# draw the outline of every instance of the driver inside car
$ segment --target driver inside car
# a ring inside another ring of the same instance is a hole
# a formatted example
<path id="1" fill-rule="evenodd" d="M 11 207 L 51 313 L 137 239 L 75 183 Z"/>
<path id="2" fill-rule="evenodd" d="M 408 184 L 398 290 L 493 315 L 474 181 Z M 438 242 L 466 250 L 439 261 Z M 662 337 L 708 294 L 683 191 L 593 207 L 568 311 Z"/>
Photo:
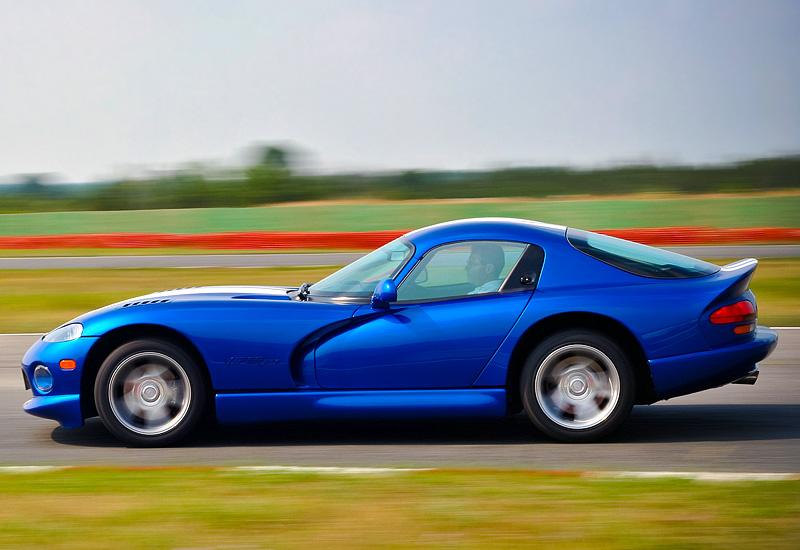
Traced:
<path id="1" fill-rule="evenodd" d="M 503 281 L 499 277 L 505 263 L 505 256 L 501 245 L 494 243 L 477 243 L 472 246 L 471 254 L 465 266 L 468 282 L 475 287 L 469 294 L 474 295 L 499 291 Z"/>

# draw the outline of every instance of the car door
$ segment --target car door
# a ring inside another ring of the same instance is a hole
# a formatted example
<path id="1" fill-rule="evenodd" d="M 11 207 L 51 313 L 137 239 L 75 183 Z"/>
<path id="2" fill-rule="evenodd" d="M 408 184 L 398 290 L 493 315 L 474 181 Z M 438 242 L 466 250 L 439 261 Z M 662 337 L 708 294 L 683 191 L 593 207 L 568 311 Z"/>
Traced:
<path id="1" fill-rule="evenodd" d="M 443 245 L 428 252 L 398 286 L 398 300 L 387 310 L 377 310 L 365 305 L 357 311 L 352 325 L 318 343 L 315 355 L 317 382 L 327 389 L 410 389 L 470 387 L 498 348 L 522 312 L 531 297 L 541 259 L 541 248 L 520 243 L 492 241 L 467 241 Z M 493 252 L 495 271 L 491 274 L 474 251 L 482 247 Z M 493 280 L 485 281 L 470 276 L 469 270 L 482 270 Z"/>

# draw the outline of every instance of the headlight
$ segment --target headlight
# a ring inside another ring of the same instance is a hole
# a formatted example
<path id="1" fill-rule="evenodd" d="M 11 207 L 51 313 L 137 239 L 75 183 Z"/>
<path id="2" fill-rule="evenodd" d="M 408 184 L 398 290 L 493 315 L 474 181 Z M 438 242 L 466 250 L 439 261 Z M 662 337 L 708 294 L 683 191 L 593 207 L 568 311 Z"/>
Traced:
<path id="1" fill-rule="evenodd" d="M 79 323 L 72 323 L 56 329 L 45 335 L 43 339 L 46 342 L 65 342 L 77 339 L 82 335 L 83 326 Z"/>

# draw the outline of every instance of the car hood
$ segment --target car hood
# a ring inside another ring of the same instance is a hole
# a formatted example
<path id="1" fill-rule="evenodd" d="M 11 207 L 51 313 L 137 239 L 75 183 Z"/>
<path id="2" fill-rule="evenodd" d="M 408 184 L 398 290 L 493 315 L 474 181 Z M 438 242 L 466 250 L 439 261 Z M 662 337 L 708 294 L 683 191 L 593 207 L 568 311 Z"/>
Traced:
<path id="1" fill-rule="evenodd" d="M 135 302 L 166 300 L 176 299 L 183 301 L 230 298 L 231 299 L 263 299 L 286 300 L 291 299 L 287 292 L 297 288 L 291 287 L 243 286 L 213 286 L 180 288 L 157 292 L 126 300 L 118 304 L 122 306 L 129 305 Z"/>
<path id="2" fill-rule="evenodd" d="M 157 292 L 123 300 L 86 313 L 66 323 L 78 322 L 83 323 L 92 322 L 110 316 L 118 317 L 123 314 L 127 317 L 134 316 L 139 317 L 146 311 L 152 311 L 150 307 L 145 308 L 140 306 L 163 306 L 175 305 L 202 304 L 207 305 L 214 303 L 220 305 L 225 302 L 229 303 L 235 301 L 242 303 L 247 302 L 291 302 L 291 298 L 286 292 L 296 289 L 292 287 L 240 286 L 209 286 L 200 287 L 181 288 Z M 126 322 L 133 322 L 135 318 L 129 318 Z"/>

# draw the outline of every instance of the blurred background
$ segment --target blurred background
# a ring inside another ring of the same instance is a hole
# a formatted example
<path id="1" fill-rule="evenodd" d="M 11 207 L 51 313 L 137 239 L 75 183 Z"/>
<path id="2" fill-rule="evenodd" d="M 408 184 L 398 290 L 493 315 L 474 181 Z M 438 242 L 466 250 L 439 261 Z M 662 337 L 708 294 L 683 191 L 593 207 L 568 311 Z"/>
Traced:
<path id="1" fill-rule="evenodd" d="M 638 193 L 734 193 L 797 190 L 800 182 L 800 4 L 791 0 L 758 2 L 724 0 L 651 2 L 525 1 L 245 1 L 0 1 L 0 212 L 234 207 L 316 200 L 587 196 Z"/>

